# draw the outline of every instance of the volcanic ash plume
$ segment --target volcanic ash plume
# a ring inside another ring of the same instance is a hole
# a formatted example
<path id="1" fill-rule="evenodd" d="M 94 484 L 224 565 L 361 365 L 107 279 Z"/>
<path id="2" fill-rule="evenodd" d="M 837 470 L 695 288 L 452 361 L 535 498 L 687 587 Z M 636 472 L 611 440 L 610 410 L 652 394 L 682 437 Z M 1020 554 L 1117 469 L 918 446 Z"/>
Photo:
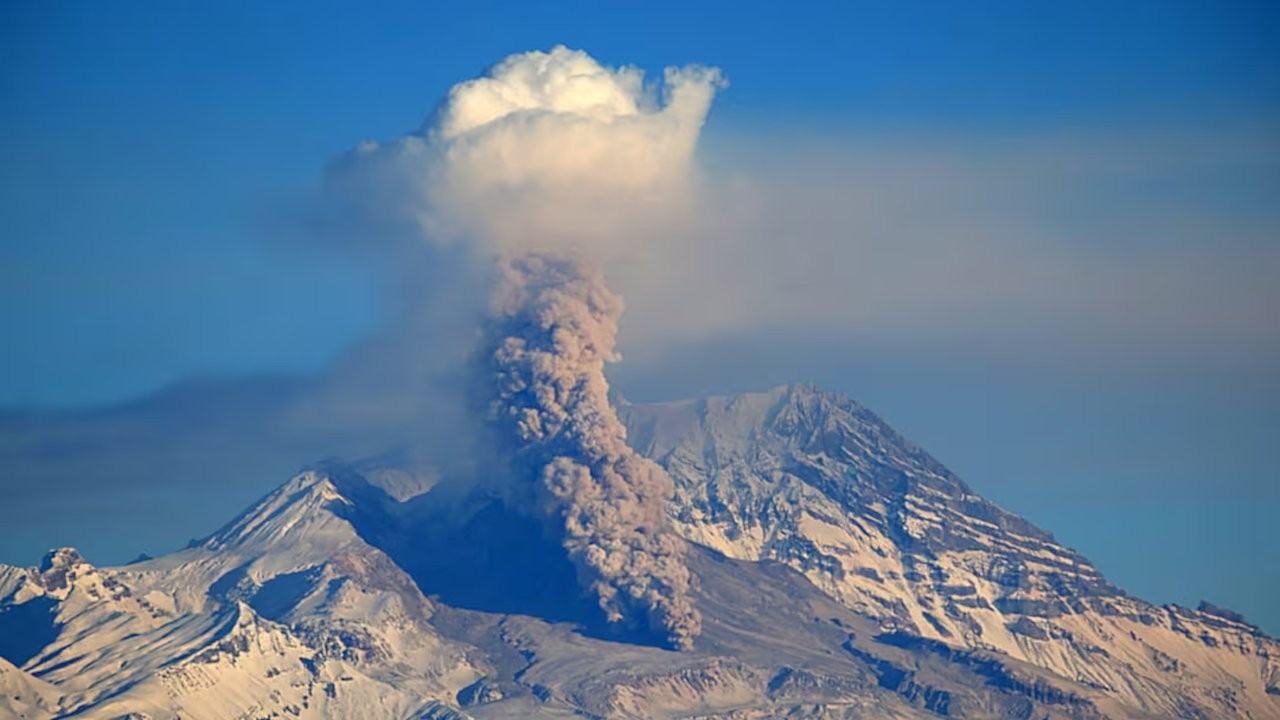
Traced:
<path id="1" fill-rule="evenodd" d="M 664 504 L 673 494 L 673 482 L 661 467 L 635 453 L 626 443 L 626 431 L 608 401 L 604 364 L 617 358 L 613 348 L 623 302 L 606 287 L 599 271 L 577 259 L 547 254 L 533 253 L 499 260 L 492 314 L 482 352 L 493 382 L 491 416 L 502 439 L 513 447 L 513 468 L 527 468 L 536 507 L 561 535 L 563 545 L 576 566 L 581 583 L 595 593 L 610 622 L 630 622 L 645 616 L 651 628 L 665 633 L 673 646 L 686 650 L 700 631 L 700 617 L 689 600 L 691 577 L 683 558 L 684 544 L 665 524 Z"/>
<path id="2" fill-rule="evenodd" d="M 333 169 L 328 183 L 341 199 L 337 202 L 398 229 L 415 228 L 433 247 L 463 244 L 481 254 L 516 253 L 535 248 L 579 248 L 601 263 L 660 252 L 656 245 L 673 235 L 634 232 L 659 218 L 679 215 L 695 198 L 694 150 L 713 97 L 726 82 L 718 69 L 696 65 L 666 68 L 660 81 L 647 82 L 639 68 L 607 68 L 582 51 L 557 46 L 548 52 L 519 53 L 502 60 L 480 77 L 456 85 L 421 130 L 390 143 L 364 142 Z M 386 231 L 359 235 L 362 241 L 387 235 Z"/>

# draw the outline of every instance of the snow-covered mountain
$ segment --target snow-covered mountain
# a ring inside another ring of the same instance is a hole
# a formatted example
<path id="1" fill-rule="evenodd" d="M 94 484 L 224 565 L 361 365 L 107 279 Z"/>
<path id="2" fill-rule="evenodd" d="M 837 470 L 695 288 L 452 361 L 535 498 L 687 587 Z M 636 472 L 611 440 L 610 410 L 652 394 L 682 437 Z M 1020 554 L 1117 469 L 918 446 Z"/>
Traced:
<path id="1" fill-rule="evenodd" d="M 686 538 L 738 559 L 782 561 L 848 607 L 908 636 L 951 646 L 999 652 L 1108 694 L 1137 710 L 1161 717 L 1280 717 L 1280 645 L 1235 614 L 1204 605 L 1201 610 L 1149 604 L 1114 587 L 1081 555 L 1058 544 L 1049 533 L 981 498 L 953 474 L 854 401 L 808 388 L 787 386 L 767 393 L 656 405 L 623 407 L 636 446 L 668 467 L 679 489 L 672 516 Z"/>
<path id="2" fill-rule="evenodd" d="M 644 634 L 613 629 L 578 588 L 570 563 L 540 525 L 465 481 L 410 470 L 388 460 L 315 466 L 292 479 L 213 535 L 171 555 L 114 568 L 95 568 L 70 549 L 55 550 L 34 568 L 0 567 L 0 717 L 29 718 L 675 718 L 906 718 L 942 716 L 1020 718 L 1280 718 L 1280 644 L 1229 611 L 1156 606 L 1125 594 L 1054 537 L 979 497 L 954 475 L 849 399 L 794 385 L 759 394 L 650 405 L 619 404 L 632 446 L 667 468 L 677 488 L 668 509 L 672 526 L 687 540 L 703 631 L 691 652 L 668 651 Z"/>

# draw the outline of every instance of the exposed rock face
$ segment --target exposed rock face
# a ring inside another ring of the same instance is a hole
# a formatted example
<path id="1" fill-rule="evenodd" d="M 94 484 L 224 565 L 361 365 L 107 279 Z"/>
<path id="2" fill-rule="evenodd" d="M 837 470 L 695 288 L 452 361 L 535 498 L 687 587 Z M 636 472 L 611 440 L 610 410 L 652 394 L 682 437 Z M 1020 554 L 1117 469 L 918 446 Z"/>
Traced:
<path id="1" fill-rule="evenodd" d="M 685 537 L 739 559 L 783 561 L 851 609 L 878 620 L 886 630 L 944 642 L 953 647 L 999 652 L 1104 692 L 1138 710 L 1158 716 L 1263 717 L 1280 712 L 1272 697 L 1280 646 L 1236 614 L 1206 605 L 1197 610 L 1172 606 L 1158 607 L 1124 594 L 1077 553 L 1056 543 L 1051 535 L 976 495 L 966 484 L 855 401 L 807 387 L 793 386 L 743 396 L 620 408 L 633 442 L 642 452 L 662 462 L 676 482 L 677 496 L 671 511 Z"/>
<path id="2" fill-rule="evenodd" d="M 701 635 L 682 653 L 619 632 L 580 591 L 559 543 L 490 496 L 461 492 L 446 479 L 406 493 L 395 469 L 329 465 L 302 473 L 216 533 L 181 552 L 116 568 L 96 568 L 70 549 L 54 551 L 36 568 L 0 568 L 0 716 L 24 718 L 436 718 L 449 720 L 515 718 L 1262 718 L 1280 717 L 1280 644 L 1226 609 L 1157 607 L 1123 594 L 1081 557 L 1028 523 L 992 505 L 869 412 L 845 398 L 794 387 L 738 397 L 617 408 L 634 448 L 662 464 L 675 482 L 668 523 L 690 543 L 684 562 L 696 580 L 689 595 L 703 619 Z"/>
<path id="3" fill-rule="evenodd" d="M 30 628 L 33 616 L 43 614 L 44 640 L 19 663 L 22 681 L 41 683 L 49 713 L 28 712 L 24 717 L 118 718 L 133 713 L 152 718 L 249 718 L 278 714 L 301 717 L 408 717 L 430 699 L 448 696 L 453 685 L 476 677 L 462 650 L 439 638 L 429 624 L 431 607 L 412 581 L 381 552 L 363 542 L 340 513 L 350 503 L 324 474 L 309 471 L 291 480 L 223 529 L 193 547 L 165 557 L 115 568 L 95 568 L 69 549 L 52 552 L 39 569 L 0 568 L 0 637 L 10 638 L 16 629 L 7 617 L 18 613 Z"/>

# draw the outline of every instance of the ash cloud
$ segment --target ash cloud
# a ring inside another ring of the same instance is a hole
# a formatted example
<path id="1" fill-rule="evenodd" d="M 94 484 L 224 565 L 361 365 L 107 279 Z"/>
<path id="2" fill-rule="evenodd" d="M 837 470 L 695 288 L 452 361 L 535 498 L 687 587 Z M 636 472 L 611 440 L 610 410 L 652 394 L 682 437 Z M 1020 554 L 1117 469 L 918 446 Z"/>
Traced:
<path id="1" fill-rule="evenodd" d="M 412 240 L 436 277 L 454 271 L 484 290 L 474 294 L 458 283 L 452 298 L 435 296 L 424 305 L 473 316 L 480 329 L 467 384 L 486 400 L 479 421 L 499 447 L 498 492 L 510 505 L 539 517 L 558 538 L 574 565 L 583 589 L 595 595 L 609 622 L 632 626 L 646 623 L 677 648 L 689 648 L 700 631 L 700 619 L 689 598 L 692 577 L 684 562 L 684 543 L 668 526 L 664 509 L 674 487 L 663 469 L 628 448 L 625 429 L 610 405 L 604 363 L 619 359 L 615 347 L 622 302 L 605 284 L 600 263 L 663 263 L 669 255 L 660 226 L 691 208 L 697 185 L 692 169 L 693 150 L 715 91 L 724 82 L 718 70 L 699 66 L 666 69 L 660 83 L 647 83 L 638 68 L 606 68 L 583 52 L 560 48 L 510 56 L 482 76 L 455 86 L 422 131 L 389 144 L 365 143 L 345 158 L 333 179 L 366 216 Z M 406 274 L 407 296 L 420 298 L 413 272 Z"/>
<path id="2" fill-rule="evenodd" d="M 618 359 L 614 349 L 622 300 L 605 286 L 602 275 L 585 260 L 530 252 L 500 261 L 491 317 L 479 355 L 483 377 L 490 380 L 489 418 L 509 456 L 522 506 L 536 506 L 562 540 L 584 586 L 594 592 L 610 623 L 633 623 L 637 615 L 647 618 L 650 629 L 665 633 L 672 646 L 687 650 L 700 632 L 700 616 L 689 599 L 691 575 L 683 560 L 685 544 L 667 525 L 664 506 L 674 492 L 672 480 L 656 463 L 635 453 L 626 443 L 626 431 L 609 402 L 604 363 Z"/>

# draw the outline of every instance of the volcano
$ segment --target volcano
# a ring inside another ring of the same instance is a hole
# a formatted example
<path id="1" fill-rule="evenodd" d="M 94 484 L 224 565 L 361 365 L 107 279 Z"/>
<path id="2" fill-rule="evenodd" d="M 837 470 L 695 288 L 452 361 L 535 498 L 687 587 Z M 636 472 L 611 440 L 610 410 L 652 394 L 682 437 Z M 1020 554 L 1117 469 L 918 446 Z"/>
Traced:
<path id="1" fill-rule="evenodd" d="M 31 568 L 0 567 L 0 716 L 19 718 L 573 718 L 1280 718 L 1280 643 L 1229 610 L 1152 604 L 1128 595 L 1050 534 L 992 503 L 850 398 L 806 386 L 784 386 L 766 392 L 659 404 L 613 403 L 632 450 L 665 470 L 674 486 L 663 524 L 684 542 L 690 601 L 702 619 L 701 632 L 679 651 L 650 626 L 611 622 L 594 593 L 583 586 L 559 536 L 504 492 L 399 462 L 394 454 L 359 462 L 318 464 L 299 473 L 221 529 L 178 552 L 119 567 L 96 567 L 65 547 Z"/>

